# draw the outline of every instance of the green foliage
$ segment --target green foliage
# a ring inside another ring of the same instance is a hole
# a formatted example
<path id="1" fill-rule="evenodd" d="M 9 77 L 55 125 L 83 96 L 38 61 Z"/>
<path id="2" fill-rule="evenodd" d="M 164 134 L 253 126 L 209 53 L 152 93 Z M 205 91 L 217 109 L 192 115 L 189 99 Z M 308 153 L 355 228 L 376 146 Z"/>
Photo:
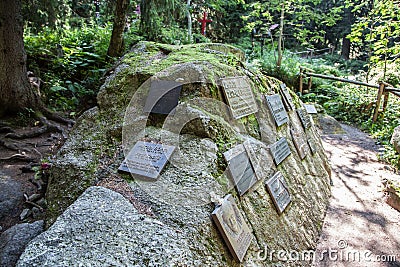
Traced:
<path id="1" fill-rule="evenodd" d="M 28 69 L 32 71 L 43 80 L 41 89 L 48 103 L 54 108 L 58 110 L 65 111 L 74 110 L 79 106 L 83 107 L 84 102 L 92 101 L 92 106 L 95 94 L 100 85 L 100 79 L 106 69 L 109 65 L 106 55 L 112 26 L 108 25 L 104 27 L 83 27 L 79 29 L 61 30 L 55 31 L 48 28 L 44 28 L 37 34 L 32 34 L 29 30 L 25 31 L 25 47 L 28 57 Z"/>

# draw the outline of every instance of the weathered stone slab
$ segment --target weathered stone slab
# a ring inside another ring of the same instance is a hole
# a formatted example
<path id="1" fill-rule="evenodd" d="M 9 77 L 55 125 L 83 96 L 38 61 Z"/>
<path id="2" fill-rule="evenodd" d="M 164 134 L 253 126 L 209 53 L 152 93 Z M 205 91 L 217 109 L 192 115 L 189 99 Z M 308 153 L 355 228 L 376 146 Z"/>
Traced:
<path id="1" fill-rule="evenodd" d="M 292 153 L 291 152 L 286 139 L 285 137 L 282 137 L 280 140 L 270 146 L 270 150 L 274 160 L 275 164 L 278 165 L 288 156 Z"/>
<path id="2" fill-rule="evenodd" d="M 285 84 L 283 83 L 281 84 L 280 85 L 281 89 L 280 92 L 282 96 L 283 102 L 285 106 L 287 111 L 295 110 L 295 106 L 293 102 L 293 100 Z"/>
<path id="3" fill-rule="evenodd" d="M 254 97 L 251 86 L 244 76 L 237 77 L 233 77 L 220 79 L 221 83 L 223 87 L 226 98 L 231 109 L 232 114 L 235 119 L 240 119 L 238 118 L 244 117 L 257 112 L 258 108 L 256 103 Z"/>
<path id="4" fill-rule="evenodd" d="M 144 108 L 144 112 L 148 113 L 167 114 L 172 114 L 175 112 L 175 108 L 178 104 L 180 93 L 182 88 L 181 84 L 175 81 L 161 80 L 152 80 L 149 92 Z"/>
<path id="5" fill-rule="evenodd" d="M 281 98 L 279 94 L 275 94 L 273 95 L 267 95 L 266 98 L 268 106 L 273 116 L 278 127 L 288 122 L 288 116 L 283 105 Z"/>
<path id="6" fill-rule="evenodd" d="M 307 142 L 310 148 L 310 150 L 313 155 L 316 154 L 317 151 L 317 147 L 315 142 L 312 138 L 308 138 Z"/>
<path id="7" fill-rule="evenodd" d="M 297 113 L 299 117 L 304 128 L 307 129 L 311 127 L 311 123 L 309 114 L 307 113 L 305 109 L 297 109 Z"/>
<path id="8" fill-rule="evenodd" d="M 291 201 L 291 197 L 288 188 L 287 184 L 281 172 L 277 172 L 267 181 L 266 182 L 266 186 L 269 193 L 272 199 L 279 214 L 282 214 Z"/>
<path id="9" fill-rule="evenodd" d="M 121 171 L 127 172 L 141 176 L 150 178 L 157 179 L 162 170 L 165 166 L 173 152 L 175 148 L 174 146 L 138 141 L 131 150 L 126 158 L 120 166 L 119 169 Z"/>
<path id="10" fill-rule="evenodd" d="M 240 211 L 237 206 L 233 197 L 229 193 L 223 200 L 220 206 L 215 209 L 212 214 L 212 217 L 220 232 L 231 253 L 237 261 L 242 262 L 245 255 L 248 249 L 253 238 L 253 235 L 249 227 L 242 216 Z"/>
<path id="11" fill-rule="evenodd" d="M 297 151 L 301 159 L 304 159 L 306 156 L 309 148 L 307 142 L 305 134 L 302 130 L 298 130 L 298 129 L 293 128 L 290 130 L 292 137 L 293 141 Z"/>
<path id="12" fill-rule="evenodd" d="M 228 163 L 228 166 L 231 177 L 234 182 L 236 188 L 237 188 L 238 192 L 241 196 L 245 193 L 257 182 L 257 178 L 252 165 L 245 148 L 243 144 L 240 144 L 225 152 L 224 155 L 225 158 Z"/>

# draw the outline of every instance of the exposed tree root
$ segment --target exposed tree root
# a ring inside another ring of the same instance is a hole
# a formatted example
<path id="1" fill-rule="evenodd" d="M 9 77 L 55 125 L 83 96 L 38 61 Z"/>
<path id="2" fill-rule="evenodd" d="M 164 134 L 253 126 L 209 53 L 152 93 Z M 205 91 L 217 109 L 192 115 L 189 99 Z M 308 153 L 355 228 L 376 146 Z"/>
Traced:
<path id="1" fill-rule="evenodd" d="M 37 161 L 36 159 L 29 156 L 25 154 L 15 154 L 9 157 L 4 158 L 0 158 L 0 161 L 13 161 L 13 160 L 29 162 L 33 162 Z"/>

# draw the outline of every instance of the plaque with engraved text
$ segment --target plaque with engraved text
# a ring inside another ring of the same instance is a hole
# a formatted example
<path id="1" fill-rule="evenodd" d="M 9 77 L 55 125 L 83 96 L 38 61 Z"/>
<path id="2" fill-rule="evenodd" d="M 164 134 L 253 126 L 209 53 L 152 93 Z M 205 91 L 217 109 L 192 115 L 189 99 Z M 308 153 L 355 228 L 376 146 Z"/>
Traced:
<path id="1" fill-rule="evenodd" d="M 235 119 L 241 118 L 257 112 L 258 108 L 254 98 L 250 83 L 246 79 L 243 75 L 238 77 L 224 78 L 220 79 L 226 99 L 231 109 L 232 114 Z"/>
<path id="2" fill-rule="evenodd" d="M 297 113 L 299 117 L 304 128 L 307 129 L 311 127 L 310 115 L 307 113 L 305 109 L 297 109 Z"/>
<path id="3" fill-rule="evenodd" d="M 305 108 L 308 114 L 317 114 L 318 112 L 315 106 L 311 104 L 304 104 L 304 108 Z"/>
<path id="4" fill-rule="evenodd" d="M 151 80 L 151 85 L 146 101 L 144 108 L 144 112 L 148 113 L 167 114 L 174 114 L 176 106 L 178 105 L 180 94 L 182 88 L 181 83 L 173 81 L 163 80 Z"/>
<path id="5" fill-rule="evenodd" d="M 288 116 L 283 105 L 281 98 L 279 94 L 276 94 L 272 95 L 267 95 L 266 98 L 268 105 L 269 108 L 273 116 L 278 127 L 284 124 L 284 123 L 288 122 Z"/>
<path id="6" fill-rule="evenodd" d="M 284 103 L 287 110 L 288 111 L 295 110 L 295 105 L 294 105 L 292 97 L 289 92 L 285 84 L 283 83 L 279 86 L 281 87 L 280 92 L 282 96 L 283 102 Z"/>
<path id="7" fill-rule="evenodd" d="M 266 186 L 269 193 L 279 214 L 282 214 L 291 201 L 291 196 L 288 187 L 284 178 L 281 172 L 276 172 L 270 179 L 266 181 Z"/>
<path id="8" fill-rule="evenodd" d="M 292 128 L 290 131 L 292 136 L 293 142 L 299 155 L 301 159 L 304 159 L 306 156 L 309 148 L 307 142 L 304 131 Z"/>
<path id="9" fill-rule="evenodd" d="M 138 141 L 131 150 L 125 160 L 123 161 L 118 170 L 121 171 L 126 172 L 153 179 L 157 179 L 159 175 L 165 166 L 173 152 L 175 148 L 174 146 Z"/>
<path id="10" fill-rule="evenodd" d="M 257 178 L 254 172 L 254 170 L 245 148 L 243 144 L 240 144 L 225 152 L 224 151 L 224 156 L 228 164 L 229 172 L 233 181 L 238 192 L 241 196 L 245 193 L 257 182 Z"/>
<path id="11" fill-rule="evenodd" d="M 291 154 L 291 152 L 286 139 L 285 137 L 282 137 L 280 140 L 270 146 L 270 150 L 273 157 L 274 161 L 277 166 L 287 157 Z"/>
<path id="12" fill-rule="evenodd" d="M 233 197 L 229 193 L 222 201 L 221 205 L 217 206 L 212 215 L 213 220 L 217 226 L 217 227 L 230 251 L 233 256 L 237 261 L 242 262 L 245 255 L 248 249 L 253 238 L 253 235 L 249 227 L 245 221 L 240 211 L 237 206 Z"/>

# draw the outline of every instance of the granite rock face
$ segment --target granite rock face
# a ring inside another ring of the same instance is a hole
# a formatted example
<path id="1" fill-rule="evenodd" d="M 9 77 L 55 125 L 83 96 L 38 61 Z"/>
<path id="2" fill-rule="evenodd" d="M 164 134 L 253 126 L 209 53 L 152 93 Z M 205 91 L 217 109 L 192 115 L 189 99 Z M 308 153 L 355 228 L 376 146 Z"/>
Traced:
<path id="1" fill-rule="evenodd" d="M 393 145 L 395 149 L 399 154 L 400 152 L 400 125 L 398 126 L 394 129 L 391 139 L 391 142 Z"/>
<path id="2" fill-rule="evenodd" d="M 10 228 L 4 232 L 0 236 L 0 266 L 5 267 L 11 267 L 15 266 L 21 254 L 23 253 L 26 246 L 31 240 L 43 232 L 44 228 L 44 221 L 37 221 L 33 223 L 25 223 L 16 225 Z"/>
<path id="3" fill-rule="evenodd" d="M 314 249 L 321 229 L 330 194 L 329 165 L 315 125 L 304 130 L 296 110 L 288 110 L 288 122 L 277 128 L 264 96 L 280 93 L 280 81 L 248 68 L 236 57 L 241 54 L 232 47 L 203 45 L 171 46 L 143 42 L 136 45 L 110 72 L 98 95 L 98 107 L 86 112 L 77 122 L 69 138 L 53 163 L 46 196 L 49 208 L 48 219 L 46 223 L 47 231 L 31 242 L 19 262 L 19 266 L 40 265 L 49 262 L 59 265 L 67 265 L 72 259 L 83 264 L 99 265 L 158 266 L 239 266 L 232 256 L 210 216 L 215 207 L 211 200 L 231 193 L 254 236 L 243 262 L 243 266 L 259 266 L 276 264 L 309 266 L 310 261 L 283 261 L 276 256 L 259 257 L 266 250 L 308 251 Z M 151 182 L 124 174 L 118 174 L 117 169 L 136 141 L 148 141 L 172 145 L 177 148 L 158 179 Z M 259 179 L 246 194 L 240 197 L 232 183 L 223 153 L 235 146 L 247 142 L 249 156 Z M 235 119 L 231 116 L 220 80 L 228 77 L 244 77 L 251 88 L 259 112 Z M 173 81 L 183 85 L 174 115 L 148 114 L 143 112 L 153 80 Z M 293 202 L 279 216 L 264 183 L 278 170 L 285 178 Z M 127 180 L 137 202 L 149 207 L 153 215 L 149 217 L 133 207 L 119 195 L 108 190 L 91 186 L 117 175 Z M 278 167 L 274 164 L 269 147 L 283 136 L 287 139 L 291 153 Z M 296 132 L 314 144 L 314 153 L 305 145 L 306 157 L 300 159 L 291 131 Z M 290 91 L 296 108 L 302 108 L 302 104 L 294 93 Z M 87 191 L 74 203 L 77 198 L 89 187 Z"/>

